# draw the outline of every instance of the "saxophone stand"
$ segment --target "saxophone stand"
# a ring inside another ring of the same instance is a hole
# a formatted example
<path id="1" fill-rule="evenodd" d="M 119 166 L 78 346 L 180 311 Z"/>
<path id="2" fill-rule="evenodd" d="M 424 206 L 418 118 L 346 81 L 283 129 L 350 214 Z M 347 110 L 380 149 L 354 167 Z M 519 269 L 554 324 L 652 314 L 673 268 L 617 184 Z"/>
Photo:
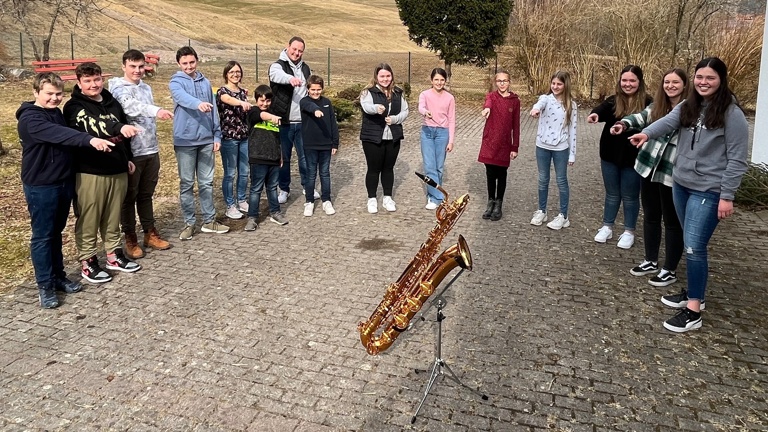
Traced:
<path id="1" fill-rule="evenodd" d="M 417 416 L 436 381 L 439 376 L 445 376 L 465 388 L 479 396 L 484 400 L 488 400 L 488 396 L 463 383 L 448 365 L 442 357 L 442 321 L 446 318 L 442 311 L 447 304 L 447 302 L 443 296 L 446 291 L 463 272 L 462 268 L 438 295 L 432 301 L 430 307 L 423 312 L 426 313 L 432 306 L 436 307 L 437 336 L 436 351 L 436 356 L 432 366 L 431 373 L 422 397 L 412 418 L 411 423 L 415 423 Z M 429 370 L 423 369 L 415 369 L 415 373 L 426 372 Z M 422 314 L 422 321 L 424 319 Z"/>

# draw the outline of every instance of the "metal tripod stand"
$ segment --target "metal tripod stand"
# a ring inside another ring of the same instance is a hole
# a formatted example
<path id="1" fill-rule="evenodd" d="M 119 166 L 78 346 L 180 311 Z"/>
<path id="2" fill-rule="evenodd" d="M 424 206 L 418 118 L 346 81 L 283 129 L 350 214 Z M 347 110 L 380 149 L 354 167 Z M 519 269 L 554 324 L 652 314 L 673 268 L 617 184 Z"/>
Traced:
<path id="1" fill-rule="evenodd" d="M 411 423 L 415 423 L 417 416 L 436 381 L 439 376 L 444 376 L 450 379 L 479 396 L 484 400 L 488 400 L 488 396 L 473 388 L 463 383 L 448 365 L 442 357 L 442 321 L 446 318 L 442 311 L 447 304 L 447 302 L 443 296 L 446 291 L 463 272 L 462 268 L 438 295 L 432 301 L 430 307 L 423 312 L 426 313 L 432 306 L 436 307 L 437 336 L 436 351 L 436 355 L 431 369 L 431 373 L 422 397 L 412 418 Z M 415 373 L 427 372 L 427 369 L 416 369 Z M 422 321 L 424 319 L 422 314 Z"/>

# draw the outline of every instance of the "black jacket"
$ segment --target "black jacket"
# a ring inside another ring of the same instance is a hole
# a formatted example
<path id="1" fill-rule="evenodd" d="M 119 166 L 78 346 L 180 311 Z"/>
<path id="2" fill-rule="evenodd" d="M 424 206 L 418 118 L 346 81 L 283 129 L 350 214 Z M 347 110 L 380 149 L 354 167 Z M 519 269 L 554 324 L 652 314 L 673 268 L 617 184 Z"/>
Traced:
<path id="1" fill-rule="evenodd" d="M 600 158 L 606 161 L 617 165 L 622 168 L 633 167 L 638 154 L 639 149 L 635 147 L 630 143 L 628 138 L 637 132 L 635 131 L 626 131 L 619 135 L 612 135 L 609 130 L 615 123 L 622 119 L 615 116 L 615 95 L 609 97 L 590 112 L 598 115 L 598 122 L 604 122 L 604 127 L 600 138 L 599 147 Z M 647 97 L 644 107 L 651 103 L 652 98 Z"/>
<path id="2" fill-rule="evenodd" d="M 272 89 L 273 95 L 270 111 L 281 117 L 281 125 L 288 125 L 290 120 L 290 111 L 294 89 L 293 85 L 287 84 L 279 84 L 270 80 L 270 88 Z M 275 63 L 280 64 L 285 74 L 294 75 L 293 70 L 287 60 L 279 60 Z M 309 78 L 311 71 L 309 67 L 306 63 L 302 63 L 301 68 L 305 81 Z"/>
<path id="3" fill-rule="evenodd" d="M 77 148 L 90 147 L 91 136 L 67 127 L 63 114 L 59 108 L 48 109 L 38 106 L 31 102 L 24 102 L 16 112 L 16 117 L 18 121 L 18 132 L 22 147 L 22 156 L 21 179 L 24 184 L 32 186 L 42 186 L 55 184 L 73 179 L 73 150 Z"/>
<path id="4" fill-rule="evenodd" d="M 391 97 L 391 106 L 388 112 L 386 111 L 382 114 L 375 114 L 373 115 L 363 112 L 363 116 L 360 137 L 361 141 L 370 142 L 378 144 L 382 142 L 382 138 L 386 124 L 386 116 L 393 116 L 401 112 L 402 88 L 394 87 Z M 368 89 L 372 97 L 374 104 L 378 104 L 386 106 L 390 106 L 390 101 L 388 101 L 385 95 L 378 87 L 374 86 Z M 393 137 L 393 141 L 399 141 L 404 137 L 402 124 L 393 124 L 389 126 Z"/>
<path id="5" fill-rule="evenodd" d="M 323 150 L 330 150 L 339 146 L 339 139 L 338 126 L 332 104 L 330 100 L 322 96 L 317 101 L 307 96 L 301 99 L 300 105 L 302 117 L 302 133 L 304 149 Z M 323 117 L 316 117 L 314 113 L 318 110 L 323 111 Z"/>
<path id="6" fill-rule="evenodd" d="M 83 95 L 81 89 L 76 85 L 73 90 L 72 97 L 64 106 L 64 116 L 69 126 L 73 128 L 87 133 L 93 136 L 113 142 L 115 146 L 111 148 L 111 152 L 101 152 L 91 147 L 78 149 L 75 154 L 75 168 L 76 172 L 98 175 L 113 175 L 128 172 L 128 162 L 133 158 L 130 146 L 130 140 L 122 135 L 120 131 L 123 126 L 128 125 L 127 119 L 121 106 L 108 90 L 104 89 L 100 92 L 103 99 L 100 103 Z"/>
<path id="7" fill-rule="evenodd" d="M 281 162 L 281 147 L 279 131 L 279 127 L 261 119 L 261 110 L 254 106 L 248 113 L 247 119 L 248 123 L 248 145 L 249 163 L 256 164 L 279 166 Z"/>

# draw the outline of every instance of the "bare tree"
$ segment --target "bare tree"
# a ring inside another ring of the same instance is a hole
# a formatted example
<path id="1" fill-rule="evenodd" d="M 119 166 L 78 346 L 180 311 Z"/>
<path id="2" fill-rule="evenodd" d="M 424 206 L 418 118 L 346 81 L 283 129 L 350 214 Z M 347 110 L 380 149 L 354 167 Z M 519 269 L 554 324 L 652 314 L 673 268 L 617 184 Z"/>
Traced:
<path id="1" fill-rule="evenodd" d="M 0 19 L 6 22 L 18 23 L 21 27 L 23 32 L 30 41 L 36 59 L 45 61 L 50 59 L 49 53 L 51 40 L 56 30 L 64 27 L 70 30 L 83 23 L 87 24 L 88 16 L 103 10 L 102 1 L 98 0 L 0 0 Z M 43 32 L 42 44 L 38 44 L 35 37 Z"/>

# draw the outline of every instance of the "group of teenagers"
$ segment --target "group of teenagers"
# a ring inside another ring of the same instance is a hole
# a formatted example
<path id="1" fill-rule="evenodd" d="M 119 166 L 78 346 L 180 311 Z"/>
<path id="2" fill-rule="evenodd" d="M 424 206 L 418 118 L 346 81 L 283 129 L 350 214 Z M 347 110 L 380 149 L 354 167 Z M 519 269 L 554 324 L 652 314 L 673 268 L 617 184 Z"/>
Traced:
<path id="1" fill-rule="evenodd" d="M 588 124 L 605 123 L 599 142 L 600 165 L 605 191 L 603 223 L 594 238 L 595 242 L 605 243 L 612 238 L 619 207 L 623 205 L 624 231 L 618 236 L 617 247 L 625 249 L 633 247 L 641 202 L 644 211 L 643 232 L 645 252 L 643 261 L 629 271 L 634 276 L 654 275 L 648 281 L 652 286 L 665 287 L 677 281 L 676 269 L 685 250 L 687 285 L 675 294 L 661 296 L 661 303 L 678 311 L 663 324 L 666 329 L 680 333 L 701 327 L 709 271 L 707 246 L 719 222 L 733 214 L 733 200 L 743 175 L 747 171 L 748 125 L 744 114 L 728 85 L 727 67 L 718 57 L 702 59 L 695 67 L 691 84 L 685 70 L 674 68 L 664 72 L 654 98 L 646 89 L 642 68 L 630 64 L 620 71 L 614 94 L 593 109 L 587 117 Z M 548 225 L 552 230 L 569 226 L 567 167 L 575 162 L 577 108 L 570 95 L 570 78 L 564 71 L 552 75 L 550 92 L 540 97 L 529 114 L 539 119 L 536 143 L 536 156 L 539 173 L 539 206 L 530 223 L 539 226 L 546 220 L 550 165 L 554 166 L 560 197 L 560 212 Z M 665 247 L 664 262 L 658 260 L 663 226 Z M 489 183 L 489 201 L 495 198 Z"/>
<path id="2" fill-rule="evenodd" d="M 194 185 L 197 181 L 203 233 L 226 233 L 230 228 L 217 221 L 213 197 L 214 153 L 220 151 L 223 168 L 222 191 L 228 219 L 246 218 L 245 231 L 258 229 L 261 192 L 266 189 L 270 221 L 284 226 L 288 222 L 280 207 L 291 195 L 290 157 L 295 149 L 304 200 L 304 216 L 313 216 L 317 199 L 326 215 L 332 215 L 330 164 L 339 147 L 338 127 L 331 101 L 323 96 L 324 83 L 302 60 L 305 42 L 294 36 L 269 69 L 270 85 L 257 86 L 251 103 L 242 85 L 243 68 L 233 60 L 222 71 L 223 84 L 215 93 L 209 80 L 197 69 L 198 57 L 193 47 L 180 47 L 175 56 L 180 69 L 169 83 L 174 111 L 156 106 L 150 86 L 142 80 L 145 60 L 141 51 L 129 50 L 123 55 L 123 76 L 110 79 L 106 89 L 99 65 L 85 62 L 76 68 L 77 84 L 62 112 L 63 81 L 54 73 L 39 73 L 33 82 L 35 101 L 23 103 L 17 112 L 19 136 L 22 143 L 22 180 L 32 224 L 31 255 L 42 308 L 58 307 L 57 291 L 72 293 L 82 290 L 82 284 L 67 278 L 63 264 L 62 235 L 73 199 L 76 214 L 75 237 L 82 277 L 93 284 L 112 280 L 97 259 L 97 241 L 101 235 L 108 269 L 132 273 L 142 267 L 133 260 L 145 256 L 137 237 L 136 214 L 144 234 L 143 247 L 162 250 L 172 246 L 156 229 L 152 199 L 161 168 L 155 120 L 173 120 L 173 142 L 180 181 L 180 204 L 185 224 L 178 239 L 192 240 L 196 226 Z M 627 250 L 633 245 L 641 200 L 644 211 L 644 260 L 630 271 L 634 276 L 654 275 L 648 282 L 661 287 L 677 282 L 676 270 L 685 248 L 688 286 L 676 294 L 661 297 L 664 304 L 679 310 L 663 327 L 679 333 L 700 327 L 708 275 L 707 245 L 719 221 L 733 214 L 733 197 L 747 168 L 748 127 L 745 117 L 728 85 L 727 66 L 714 56 L 696 64 L 692 87 L 683 69 L 665 71 L 654 99 L 648 94 L 640 66 L 628 65 L 620 73 L 615 93 L 590 112 L 587 123 L 606 123 L 600 138 L 600 162 L 605 191 L 603 224 L 594 239 L 601 244 L 612 238 L 617 213 L 623 202 L 624 229 L 616 245 Z M 392 68 L 384 62 L 375 67 L 371 81 L 360 94 L 362 117 L 360 137 L 366 161 L 367 212 L 378 213 L 378 186 L 382 186 L 381 206 L 388 212 L 397 211 L 393 196 L 394 172 L 409 108 L 403 90 L 396 86 Z M 567 168 L 575 163 L 577 106 L 571 94 L 571 77 L 561 70 L 552 76 L 548 93 L 539 97 L 529 114 L 538 120 L 536 155 L 538 171 L 538 207 L 530 222 L 536 226 L 548 221 L 547 204 L 552 165 L 559 193 L 559 213 L 546 225 L 555 231 L 570 226 Z M 510 89 L 510 74 L 503 70 L 494 76 L 494 89 L 486 95 L 481 115 L 486 119 L 477 161 L 485 165 L 488 200 L 482 219 L 500 221 L 509 165 L 519 155 L 520 99 Z M 431 87 L 419 94 L 418 111 L 422 119 L 420 141 L 424 173 L 442 185 L 447 154 L 455 149 L 456 100 L 446 87 L 447 71 L 437 67 L 430 73 Z M 436 210 L 445 198 L 438 189 L 427 185 L 425 209 Z M 664 221 L 665 262 L 658 263 Z M 319 176 L 320 192 L 314 188 Z"/>

